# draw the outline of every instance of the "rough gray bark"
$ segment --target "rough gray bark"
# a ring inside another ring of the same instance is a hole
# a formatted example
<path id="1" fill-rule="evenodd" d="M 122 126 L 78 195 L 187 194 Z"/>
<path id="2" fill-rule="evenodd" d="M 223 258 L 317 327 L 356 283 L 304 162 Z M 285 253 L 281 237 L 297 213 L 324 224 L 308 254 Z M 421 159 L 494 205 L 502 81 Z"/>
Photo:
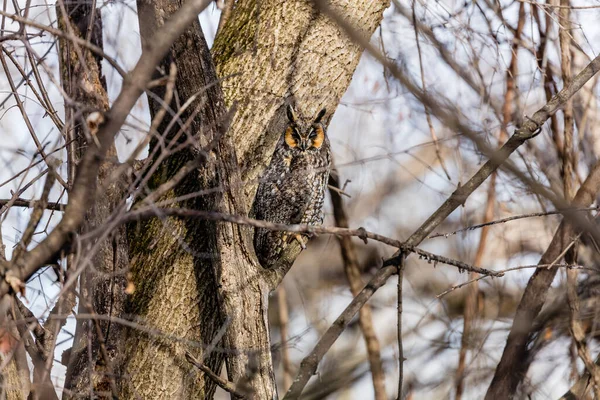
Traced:
<path id="1" fill-rule="evenodd" d="M 76 104 L 84 105 L 88 109 L 84 112 L 71 104 L 66 106 L 66 142 L 71 144 L 68 149 L 69 174 L 68 183 L 73 184 L 77 166 L 88 144 L 86 139 L 90 134 L 90 127 L 85 122 L 92 109 L 102 112 L 108 111 L 108 100 L 99 57 L 94 57 L 92 53 L 68 40 L 62 39 L 60 44 L 61 82 L 64 90 Z M 79 268 L 85 268 L 81 275 L 79 287 L 79 313 L 118 317 L 122 316 L 124 297 L 125 275 L 128 259 L 124 227 L 118 227 L 81 252 L 83 262 L 74 266 L 74 257 L 68 257 L 67 277 Z M 79 320 L 76 329 L 74 343 L 70 353 L 63 398 L 72 398 L 92 392 L 109 393 L 114 390 L 114 365 L 118 354 L 117 349 L 121 328 L 108 320 Z M 124 202 L 125 186 L 122 181 L 110 181 L 110 175 L 118 161 L 114 143 L 107 152 L 107 156 L 100 166 L 97 184 L 102 187 L 94 208 L 86 216 L 86 227 L 100 226 L 106 222 L 113 211 Z M 57 13 L 61 29 L 85 39 L 88 33 L 93 44 L 102 49 L 102 27 L 100 10 L 95 10 L 89 1 L 68 1 L 62 6 L 57 4 Z M 68 313 L 75 303 L 75 295 L 71 290 L 61 297 L 62 305 L 61 315 Z M 85 266 L 86 254 L 92 254 L 91 265 Z M 67 21 L 64 12 L 69 16 Z"/>
<path id="2" fill-rule="evenodd" d="M 6 365 L 0 376 L 0 398 L 8 400 L 26 400 L 30 392 L 30 373 L 23 343 L 21 341 L 15 349 L 7 354 L 0 352 L 0 362 Z M 5 335 L 10 335 L 20 340 L 20 335 L 14 324 L 11 313 L 9 311 L 13 305 L 13 299 L 4 297 L 0 302 L 0 325 L 10 326 L 7 322 L 13 323 L 13 326 L 8 329 L 1 329 L 2 339 L 6 339 Z M 5 252 L 5 248 L 2 237 L 2 230 L 0 226 L 0 271 L 4 274 L 4 266 L 2 263 L 6 261 Z"/>
<path id="3" fill-rule="evenodd" d="M 138 315 L 145 324 L 164 333 L 205 344 L 211 341 L 226 317 L 228 322 L 222 344 L 225 349 L 229 379 L 237 383 L 239 389 L 262 399 L 276 398 L 276 390 L 271 360 L 267 313 L 268 297 L 299 251 L 292 251 L 280 271 L 263 271 L 256 261 L 252 245 L 252 230 L 232 224 L 216 224 L 167 218 L 147 221 L 129 227 L 132 278 L 136 289 L 130 300 L 128 312 Z M 173 190 L 163 195 L 164 199 L 221 185 L 223 192 L 176 203 L 189 208 L 217 211 L 238 215 L 246 215 L 254 193 L 254 184 L 246 182 L 243 187 L 239 174 L 238 160 L 257 174 L 265 167 L 283 127 L 280 110 L 291 92 L 298 98 L 317 98 L 326 93 L 326 99 L 304 104 L 309 113 L 324 103 L 333 111 L 349 83 L 362 50 L 342 36 L 333 23 L 322 17 L 306 2 L 264 2 L 238 1 L 227 23 L 220 31 L 221 45 L 215 47 L 215 57 L 225 92 L 232 82 L 242 86 L 246 92 L 236 94 L 243 97 L 260 88 L 256 78 L 281 92 L 274 102 L 262 97 L 249 102 L 247 97 L 239 99 L 230 91 L 230 105 L 238 99 L 242 114 L 235 114 L 233 125 L 214 150 L 217 161 L 207 160 L 197 175 L 191 175 Z M 212 395 L 214 384 L 197 371 L 191 375 L 182 344 L 150 338 L 131 330 L 126 341 L 126 379 L 121 393 L 123 397 L 163 398 L 174 395 L 184 398 L 206 398 Z M 177 66 L 176 94 L 181 105 L 198 91 L 200 96 L 180 118 L 185 122 L 198 103 L 198 112 L 185 134 L 194 135 L 196 151 L 206 146 L 222 124 L 224 112 L 219 88 L 206 56 L 206 48 L 199 26 L 195 24 L 171 47 L 170 56 L 161 64 L 164 72 L 173 60 Z M 143 39 L 178 7 L 178 2 L 157 1 L 152 4 L 137 2 Z M 350 2 L 344 5 L 347 15 L 356 15 L 357 24 L 370 35 L 379 23 L 387 3 Z M 198 155 L 192 150 L 183 150 L 163 160 L 148 182 L 148 189 L 155 189 L 174 175 L 183 164 Z M 270 62 L 274 55 L 281 56 L 274 69 L 257 71 L 254 77 L 244 76 L 249 64 L 260 65 Z M 203 361 L 218 374 L 222 356 L 217 349 Z M 248 47 L 246 52 L 228 52 L 251 37 L 255 42 L 257 53 Z M 272 41 L 273 24 L 277 25 L 285 46 L 278 46 Z M 163 132 L 168 123 L 167 117 L 157 132 L 172 140 L 178 128 Z M 163 97 L 159 90 L 149 99 L 154 116 L 161 107 L 153 99 Z M 329 45 L 333 50 L 331 56 L 323 57 L 323 51 Z M 194 348 L 194 357 L 202 359 L 202 348 Z M 294 20 L 292 26 L 282 19 L 284 14 Z M 241 76 L 228 77 L 226 70 Z M 153 140 L 150 152 L 154 152 L 157 143 Z"/>
<path id="4" fill-rule="evenodd" d="M 232 122 L 231 128 L 244 181 L 247 205 L 251 205 L 257 185 L 257 180 L 267 164 L 286 122 L 284 109 L 286 102 L 294 102 L 299 113 L 308 116 L 313 116 L 324 107 L 328 110 L 327 121 L 336 109 L 351 80 L 363 49 L 346 35 L 336 23 L 316 10 L 312 1 L 302 0 L 287 1 L 263 0 L 245 0 L 235 2 L 232 12 L 216 38 L 212 52 L 222 84 L 227 104 L 239 102 L 239 111 Z M 389 0 L 332 0 L 330 6 L 367 38 L 371 36 L 383 17 L 383 12 L 389 5 Z"/>
<path id="5" fill-rule="evenodd" d="M 6 354 L 0 352 L 0 363 L 7 363 L 2 372 L 0 379 L 0 395 L 2 399 L 11 400 L 23 400 L 27 399 L 30 392 L 31 385 L 29 372 L 29 368 L 27 362 L 26 352 L 22 342 L 17 344 L 16 348 Z M 6 322 L 7 318 L 13 325 L 9 332 L 3 331 L 3 335 L 9 334 L 13 336 L 15 340 L 19 340 L 20 336 L 10 316 L 4 315 L 2 319 Z"/>
<path id="6" fill-rule="evenodd" d="M 319 13 L 309 1 L 291 1 L 287 2 L 250 0 L 236 2 L 230 15 L 215 41 L 213 55 L 228 104 L 239 103 L 239 110 L 232 122 L 229 132 L 234 142 L 244 184 L 245 204 L 238 204 L 237 208 L 250 208 L 260 175 L 269 161 L 275 145 L 285 126 L 284 110 L 286 102 L 294 102 L 299 113 L 310 116 L 325 106 L 331 115 L 349 84 L 362 52 L 361 48 L 344 35 L 335 23 Z M 239 227 L 226 225 L 229 232 L 221 238 L 228 246 L 220 252 L 232 262 L 225 262 L 221 278 L 222 313 L 231 318 L 231 325 L 224 337 L 224 346 L 237 351 L 242 357 L 227 357 L 228 376 L 231 381 L 247 383 L 258 399 L 274 398 L 276 394 L 269 346 L 267 310 L 269 293 L 274 290 L 299 252 L 299 248 L 292 248 L 274 271 L 263 271 L 249 251 L 226 238 L 240 238 Z M 366 36 L 370 36 L 378 25 L 389 2 L 334 1 L 332 6 L 350 20 Z M 230 202 L 229 209 L 235 209 Z"/>
<path id="7" fill-rule="evenodd" d="M 183 342 L 148 336 L 134 329 L 127 330 L 124 350 L 126 354 L 124 368 L 126 376 L 122 381 L 121 398 L 163 399 L 168 398 L 210 398 L 216 389 L 214 383 L 195 370 L 185 358 L 186 349 L 217 373 L 224 357 L 219 350 L 206 355 L 202 345 L 209 344 L 223 323 L 218 307 L 214 273 L 220 261 L 216 251 L 217 230 L 215 222 L 186 220 L 175 218 L 156 218 L 128 226 L 131 261 L 130 267 L 135 290 L 129 299 L 127 309 L 129 314 L 136 315 L 143 325 L 196 345 L 191 347 Z M 221 134 L 219 128 L 225 115 L 222 97 L 210 55 L 197 20 L 174 44 L 158 69 L 169 72 L 171 62 L 175 61 L 177 68 L 174 97 L 171 106 L 174 110 L 194 95 L 199 96 L 180 117 L 182 124 L 175 123 L 169 131 L 165 130 L 172 121 L 169 112 L 156 131 L 166 140 L 161 144 L 155 136 L 150 143 L 151 165 L 157 168 L 149 178 L 146 190 L 153 191 L 172 178 L 184 164 L 199 157 L 203 158 L 201 169 L 188 175 L 174 188 L 155 200 L 160 201 L 218 186 L 219 182 L 213 157 L 206 159 L 202 150 Z M 182 4 L 177 1 L 159 1 L 149 3 L 140 0 L 138 7 L 141 37 L 148 38 Z M 209 210 L 215 210 L 221 196 L 217 191 L 209 194 L 178 202 L 171 206 Z M 175 145 L 189 139 L 194 142 L 190 146 L 161 160 L 161 145 Z M 164 87 L 158 87 L 149 98 L 152 117 L 156 116 L 162 107 L 157 100 L 165 97 Z M 142 197 L 134 207 L 146 205 Z M 189 119 L 189 127 L 182 131 L 182 127 Z"/>

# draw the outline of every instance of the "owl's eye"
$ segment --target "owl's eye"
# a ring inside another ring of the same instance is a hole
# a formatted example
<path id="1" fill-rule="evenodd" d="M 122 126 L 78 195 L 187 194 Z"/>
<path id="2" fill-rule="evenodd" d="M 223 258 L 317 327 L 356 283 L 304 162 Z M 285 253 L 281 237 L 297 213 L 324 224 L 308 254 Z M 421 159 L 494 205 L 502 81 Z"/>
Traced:
<path id="1" fill-rule="evenodd" d="M 315 130 L 311 130 L 311 131 L 308 137 L 310 138 L 308 139 L 312 139 L 316 138 L 317 134 Z"/>

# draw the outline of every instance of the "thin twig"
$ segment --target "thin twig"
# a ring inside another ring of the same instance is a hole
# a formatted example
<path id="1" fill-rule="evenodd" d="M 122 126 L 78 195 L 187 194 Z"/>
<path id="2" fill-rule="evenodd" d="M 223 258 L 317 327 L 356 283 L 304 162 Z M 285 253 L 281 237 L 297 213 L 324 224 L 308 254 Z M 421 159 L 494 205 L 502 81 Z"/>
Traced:
<path id="1" fill-rule="evenodd" d="M 50 170 L 46 178 L 40 200 L 34 203 L 32 212 L 27 226 L 22 236 L 13 253 L 13 258 L 17 258 L 26 250 L 30 243 L 37 227 L 44 213 L 47 208 L 49 195 L 58 175 L 56 169 L 58 166 L 58 162 L 51 162 L 49 166 Z"/>
<path id="2" fill-rule="evenodd" d="M 185 356 L 188 361 L 197 368 L 199 369 L 205 374 L 214 382 L 220 387 L 224 390 L 230 393 L 234 398 L 243 399 L 246 397 L 237 391 L 236 386 L 233 382 L 227 381 L 221 378 L 205 365 L 197 360 L 189 351 L 186 351 Z"/>
<path id="3" fill-rule="evenodd" d="M 438 233 L 428 236 L 428 239 L 443 237 L 447 238 L 447 237 L 458 234 L 458 233 L 470 231 L 489 226 L 527 218 L 539 217 L 563 214 L 567 212 L 583 212 L 598 211 L 600 210 L 600 206 L 593 206 L 595 207 L 577 208 L 573 208 L 562 210 L 557 210 L 525 214 L 504 218 L 459 229 L 458 230 L 446 233 Z"/>
<path id="4" fill-rule="evenodd" d="M 284 400 L 298 399 L 311 376 L 315 374 L 319 362 L 337 339 L 350 323 L 353 318 L 364 305 L 379 288 L 384 285 L 388 278 L 398 272 L 396 266 L 390 266 L 380 269 L 365 287 L 352 301 L 334 322 L 326 331 L 310 353 L 301 361 L 299 372 L 294 382 L 284 397 Z"/>
<path id="5" fill-rule="evenodd" d="M 477 306 L 479 290 L 478 285 L 476 284 L 470 286 L 466 297 L 463 315 L 463 331 L 461 337 L 461 347 L 460 347 L 458 364 L 456 372 L 456 400 L 461 400 L 464 389 L 464 382 L 467 352 L 469 348 L 473 348 L 471 341 L 472 337 L 471 332 L 472 327 L 476 322 Z M 493 173 L 491 177 L 488 190 L 484 219 L 486 222 L 492 220 L 494 212 L 496 180 L 497 174 Z M 474 260 L 474 264 L 481 264 L 485 253 L 489 228 L 486 227 L 481 230 L 478 246 Z M 469 274 L 469 282 L 478 282 L 480 275 L 474 271 Z"/>
<path id="6" fill-rule="evenodd" d="M 19 93 L 18 93 L 13 79 L 7 65 L 4 52 L 0 52 L 0 62 L 4 68 L 5 75 L 15 99 L 16 104 L 20 112 L 24 122 L 36 146 L 38 152 L 42 157 L 46 163 L 50 166 L 51 161 L 46 153 L 42 144 L 38 138 L 35 130 L 31 122 Z M 56 179 L 63 187 L 68 188 L 66 183 L 60 175 L 56 175 Z"/>
<path id="7" fill-rule="evenodd" d="M 6 199 L 0 199 L 0 206 L 4 206 L 8 204 L 12 207 L 19 207 L 32 208 L 38 205 L 38 200 L 34 199 L 30 200 L 18 198 L 14 200 Z M 53 211 L 64 211 L 67 204 L 56 202 L 47 202 L 45 209 Z"/>
<path id="8" fill-rule="evenodd" d="M 4 214 L 9 208 L 13 206 L 13 205 L 26 190 L 30 188 L 33 184 L 47 173 L 49 172 L 49 169 L 45 169 L 37 175 L 26 184 L 14 193 L 12 198 L 5 202 L 0 209 L 0 215 Z"/>
<path id="9" fill-rule="evenodd" d="M 21 281 L 26 281 L 30 276 L 59 252 L 83 223 L 86 211 L 93 206 L 95 198 L 95 184 L 100 165 L 107 151 L 139 97 L 144 91 L 147 83 L 151 80 L 156 67 L 162 60 L 173 42 L 197 19 L 197 15 L 210 4 L 210 0 L 190 0 L 182 5 L 150 39 L 152 46 L 145 47 L 135 68 L 127 75 L 121 92 L 106 115 L 105 121 L 100 127 L 95 137 L 99 146 L 89 146 L 79 166 L 79 170 L 69 196 L 69 202 L 63 217 L 54 230 L 37 246 L 15 261 L 8 273 Z M 2 281 L 0 285 L 0 296 L 7 294 L 11 288 L 7 281 Z M 5 15 L 14 20 L 23 19 L 0 10 L 0 15 Z M 90 46 L 84 39 L 67 37 L 68 39 L 83 42 L 85 46 Z M 65 36 L 62 32 L 58 31 L 60 36 Z M 31 21 L 20 21 L 30 23 Z"/>
<path id="10" fill-rule="evenodd" d="M 114 59 L 108 55 L 99 47 L 77 36 L 38 22 L 13 14 L 7 12 L 3 10 L 0 10 L 0 16 L 6 17 L 16 22 L 24 24 L 40 30 L 45 31 L 57 37 L 64 38 L 71 41 L 76 44 L 90 50 L 95 54 L 103 58 L 123 77 L 127 77 L 127 72 L 121 67 L 118 64 Z"/>
<path id="11" fill-rule="evenodd" d="M 421 49 L 416 13 L 415 0 L 412 0 L 412 20 L 414 29 L 416 46 L 417 50 L 422 88 L 423 93 L 427 94 Z M 424 108 L 427 122 L 432 140 L 433 142 L 436 156 L 449 182 L 451 178 L 448 172 L 441 154 L 439 143 L 433 124 L 429 108 L 426 105 Z"/>
<path id="12" fill-rule="evenodd" d="M 519 304 L 503 354 L 495 372 L 494 377 L 486 394 L 486 399 L 509 398 L 514 394 L 521 379 L 523 372 L 528 368 L 527 353 L 527 344 L 533 324 L 545 301 L 547 292 L 556 274 L 556 268 L 537 268 L 535 272 L 530 279 Z M 539 264 L 545 264 L 552 263 L 565 252 L 567 243 L 564 239 L 573 236 L 574 228 L 570 221 L 565 218 L 558 228 L 550 244 L 541 258 Z M 579 189 L 572 203 L 575 207 L 588 207 L 596 198 L 596 194 L 600 188 L 600 163 L 597 163 Z M 570 240 L 569 246 L 573 245 Z"/>
<path id="13" fill-rule="evenodd" d="M 562 264 L 550 263 L 548 264 L 544 264 L 526 265 L 514 267 L 509 268 L 497 271 L 502 276 L 509 272 L 526 269 L 532 269 L 543 268 L 547 269 L 552 268 L 583 269 L 588 269 L 581 266 L 574 265 L 570 264 Z M 453 286 L 435 296 L 439 299 L 456 290 L 474 283 L 486 278 L 490 277 L 490 275 L 482 275 L 475 278 L 461 283 Z"/>
<path id="14" fill-rule="evenodd" d="M 401 400 L 403 397 L 404 363 L 405 362 L 402 335 L 403 330 L 402 327 L 403 299 L 403 279 L 406 261 L 405 257 L 401 257 L 397 267 L 398 280 L 397 285 L 397 333 L 398 355 L 398 365 L 399 369 L 398 384 L 397 399 Z"/>
<path id="15" fill-rule="evenodd" d="M 598 56 L 574 79 L 571 85 L 567 86 L 549 102 L 524 123 L 507 142 L 502 148 L 493 154 L 491 158 L 465 185 L 458 188 L 442 206 L 427 219 L 421 226 L 404 244 L 402 248 L 416 246 L 424 239 L 459 206 L 464 203 L 471 194 L 519 147 L 528 140 L 537 135 L 542 124 L 561 107 L 600 69 L 600 56 Z M 347 325 L 346 318 L 354 316 L 360 306 L 360 300 L 357 296 L 336 321 L 328 330 L 323 337 L 302 363 L 297 378 L 285 398 L 298 398 L 309 379 L 313 375 L 320 360 Z M 424 96 L 422 92 L 404 72 L 374 48 L 364 36 L 359 33 L 346 21 L 330 8 L 327 2 L 316 0 L 312 0 L 317 9 L 335 21 L 349 37 L 368 51 L 381 63 L 408 89 L 420 100 L 427 104 L 433 104 L 435 101 L 429 96 Z M 361 293 L 365 293 L 366 288 L 373 287 L 377 288 L 384 284 L 386 279 L 396 271 L 396 266 L 388 266 L 380 270 Z M 436 103 L 436 108 L 432 107 L 443 121 L 451 122 L 448 126 L 460 126 L 462 131 L 470 131 L 466 127 L 459 123 L 457 115 L 453 115 L 444 111 L 446 108 Z M 400 249 L 395 256 L 402 254 Z"/>

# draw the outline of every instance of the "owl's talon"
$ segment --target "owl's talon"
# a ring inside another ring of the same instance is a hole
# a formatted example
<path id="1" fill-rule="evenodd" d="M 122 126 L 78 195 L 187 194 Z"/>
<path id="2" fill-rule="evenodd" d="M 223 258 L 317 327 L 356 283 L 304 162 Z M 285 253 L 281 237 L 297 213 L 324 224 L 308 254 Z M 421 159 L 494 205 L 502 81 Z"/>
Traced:
<path id="1" fill-rule="evenodd" d="M 306 241 L 304 237 L 300 234 L 294 234 L 291 239 L 295 239 L 300 245 L 303 250 L 306 249 Z"/>

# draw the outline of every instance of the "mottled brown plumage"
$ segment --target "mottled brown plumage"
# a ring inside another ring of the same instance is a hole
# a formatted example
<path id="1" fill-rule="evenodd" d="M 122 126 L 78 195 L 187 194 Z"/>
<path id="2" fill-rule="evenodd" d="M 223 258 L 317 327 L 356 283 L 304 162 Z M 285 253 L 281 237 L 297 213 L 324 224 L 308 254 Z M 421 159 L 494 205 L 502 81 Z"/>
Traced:
<path id="1" fill-rule="evenodd" d="M 253 214 L 256 219 L 285 224 L 299 224 L 320 225 L 323 220 L 323 204 L 331 163 L 330 145 L 321 121 L 326 109 L 321 110 L 314 120 L 307 121 L 297 117 L 292 107 L 288 105 L 287 114 L 289 123 L 277 144 L 270 164 L 262 176 L 253 206 Z M 254 237 L 254 247 L 261 265 L 266 268 L 271 267 L 280 257 L 281 253 L 290 241 L 296 238 L 304 248 L 306 236 L 301 237 L 290 233 L 257 228 Z"/>

